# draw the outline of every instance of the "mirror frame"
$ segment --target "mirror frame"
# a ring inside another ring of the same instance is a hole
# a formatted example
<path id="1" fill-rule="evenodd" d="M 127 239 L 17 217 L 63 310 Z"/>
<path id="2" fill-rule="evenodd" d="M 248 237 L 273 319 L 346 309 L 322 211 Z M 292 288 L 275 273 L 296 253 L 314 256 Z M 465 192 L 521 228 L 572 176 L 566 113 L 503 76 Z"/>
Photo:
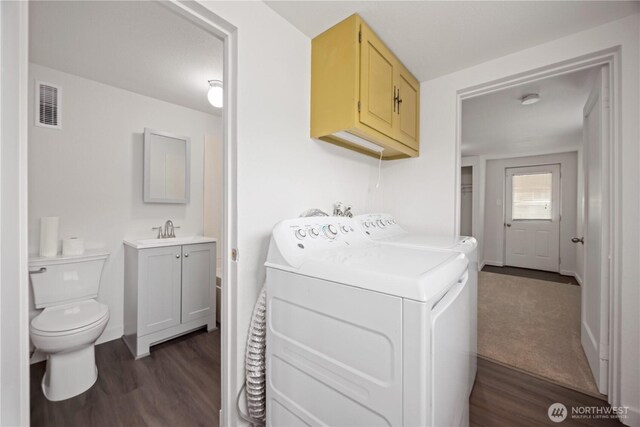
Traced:
<path id="1" fill-rule="evenodd" d="M 190 138 L 162 131 L 153 130 L 145 127 L 143 140 L 144 160 L 143 193 L 143 201 L 146 203 L 184 204 L 190 203 L 191 147 Z M 150 185 L 150 167 L 151 149 L 152 143 L 150 138 L 155 135 L 166 137 L 184 141 L 185 145 L 185 197 L 180 199 L 156 198 L 151 198 Z"/>

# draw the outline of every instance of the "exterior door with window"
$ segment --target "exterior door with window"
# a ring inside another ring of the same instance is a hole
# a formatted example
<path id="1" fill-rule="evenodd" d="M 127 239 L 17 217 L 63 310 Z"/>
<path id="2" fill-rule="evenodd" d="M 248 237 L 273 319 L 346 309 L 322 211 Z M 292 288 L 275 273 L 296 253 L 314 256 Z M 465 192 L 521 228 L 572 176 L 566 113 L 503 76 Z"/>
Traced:
<path id="1" fill-rule="evenodd" d="M 506 168 L 505 223 L 505 264 L 511 266 L 557 272 L 559 271 L 560 176 L 560 164 L 512 168 Z"/>

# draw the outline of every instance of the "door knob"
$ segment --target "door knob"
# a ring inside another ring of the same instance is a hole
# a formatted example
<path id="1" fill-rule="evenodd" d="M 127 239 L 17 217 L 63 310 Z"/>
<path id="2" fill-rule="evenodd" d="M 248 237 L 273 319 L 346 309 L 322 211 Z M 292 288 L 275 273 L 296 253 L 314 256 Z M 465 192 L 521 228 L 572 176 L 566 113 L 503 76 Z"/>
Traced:
<path id="1" fill-rule="evenodd" d="M 508 223 L 504 225 L 506 225 L 506 227 L 511 227 L 511 224 Z"/>
<path id="2" fill-rule="evenodd" d="M 187 253 L 189 252 L 185 253 L 184 257 L 185 255 L 185 257 L 189 257 L 189 253 Z"/>
<path id="3" fill-rule="evenodd" d="M 175 258 L 176 257 L 178 260 L 180 258 L 180 254 L 176 254 Z"/>
<path id="4" fill-rule="evenodd" d="M 584 244 L 584 237 L 579 237 L 581 238 L 575 237 L 574 237 L 570 240 L 574 243 L 579 243 Z"/>

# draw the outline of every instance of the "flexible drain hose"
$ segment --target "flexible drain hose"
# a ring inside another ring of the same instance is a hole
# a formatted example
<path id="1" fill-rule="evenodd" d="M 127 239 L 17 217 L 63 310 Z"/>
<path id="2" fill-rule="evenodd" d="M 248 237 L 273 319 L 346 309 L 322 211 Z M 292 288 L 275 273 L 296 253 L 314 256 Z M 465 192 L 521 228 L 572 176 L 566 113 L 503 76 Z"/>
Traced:
<path id="1" fill-rule="evenodd" d="M 264 425 L 266 421 L 266 372 L 265 361 L 266 339 L 266 288 L 263 286 L 253 310 L 248 336 L 247 343 L 245 363 L 245 388 L 248 416 L 248 421 L 258 425 Z"/>

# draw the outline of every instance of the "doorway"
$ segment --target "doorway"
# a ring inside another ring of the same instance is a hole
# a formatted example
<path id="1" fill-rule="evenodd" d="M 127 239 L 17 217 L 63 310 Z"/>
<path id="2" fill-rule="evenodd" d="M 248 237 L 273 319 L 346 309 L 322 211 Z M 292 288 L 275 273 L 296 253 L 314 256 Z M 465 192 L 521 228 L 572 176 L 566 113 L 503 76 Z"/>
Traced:
<path id="1" fill-rule="evenodd" d="M 18 373 L 21 379 L 11 384 L 16 395 L 15 414 L 2 414 L 19 417 L 21 424 L 27 424 L 29 419 L 28 380 L 28 344 L 29 340 L 27 294 L 29 290 L 27 271 L 27 179 L 26 173 L 27 159 L 27 127 L 34 122 L 32 116 L 27 119 L 28 105 L 28 89 L 32 85 L 27 74 L 28 62 L 27 30 L 28 26 L 28 5 L 24 3 L 13 6 L 11 11 L 3 6 L 3 24 L 6 10 L 14 19 L 10 32 L 3 32 L 3 52 L 6 43 L 17 51 L 13 69 L 18 74 L 3 79 L 2 84 L 13 82 L 18 90 L 16 95 L 11 113 L 3 108 L 3 118 L 19 121 L 20 146 L 19 159 L 15 158 L 18 171 L 20 197 L 20 202 L 14 210 L 19 217 L 15 218 L 14 227 L 20 239 L 15 246 L 21 249 L 16 252 L 16 265 L 20 270 L 15 283 L 25 283 L 20 288 L 21 294 L 15 299 L 21 303 L 16 305 L 21 315 L 16 320 L 19 339 L 24 346 L 14 346 L 20 348 L 21 360 L 14 365 L 21 367 Z M 231 246 L 236 246 L 235 215 L 235 169 L 235 103 L 236 89 L 234 64 L 236 52 L 235 37 L 235 28 L 224 21 L 202 6 L 194 3 L 186 5 L 178 2 L 152 3 L 170 10 L 193 23 L 223 41 L 225 47 L 223 51 L 225 61 L 223 73 L 225 84 L 224 99 L 227 106 L 222 116 L 224 131 L 223 143 L 224 149 L 224 208 L 222 234 L 219 245 L 222 256 L 222 278 L 225 283 L 235 280 L 236 270 L 229 256 Z M 234 325 L 228 306 L 235 303 L 234 286 L 230 286 L 231 291 L 223 293 L 222 351 L 219 357 L 224 372 L 230 372 L 229 363 L 235 362 L 235 345 L 227 345 L 230 341 L 234 344 Z M 222 387 L 222 404 L 227 408 L 233 408 L 234 399 L 230 397 L 229 389 L 236 390 L 232 380 L 225 376 L 217 380 Z M 223 414 L 214 410 L 213 421 Z M 65 123 L 72 126 L 69 117 L 65 117 Z M 90 182 L 81 182 L 77 185 L 89 185 Z M 97 119 L 107 120 L 96 114 Z M 233 414 L 228 409 L 225 414 Z M 3 369 L 5 360 L 3 351 Z M 6 402 L 3 398 L 3 410 Z"/>
<path id="2" fill-rule="evenodd" d="M 473 166 L 463 166 L 461 169 L 461 186 L 460 190 L 461 194 L 461 204 L 460 227 L 460 235 L 465 236 L 473 236 L 473 202 L 474 198 L 473 189 Z"/>
<path id="3" fill-rule="evenodd" d="M 479 229 L 474 231 L 481 247 L 479 297 L 479 326 L 478 351 L 480 356 L 526 371 L 567 387 L 602 398 L 606 391 L 599 378 L 606 369 L 606 362 L 595 356 L 607 351 L 607 344 L 586 328 L 593 327 L 608 337 L 608 323 L 602 321 L 602 305 L 608 305 L 608 300 L 586 285 L 585 273 L 594 281 L 592 274 L 583 272 L 582 258 L 582 200 L 588 206 L 588 198 L 597 203 L 598 197 L 586 195 L 589 170 L 583 132 L 589 126 L 585 105 L 598 105 L 592 94 L 601 80 L 609 81 L 608 71 L 600 64 L 511 84 L 462 100 L 461 165 L 475 164 L 480 176 L 477 180 L 480 202 L 473 202 L 473 217 Z M 602 291 L 604 281 L 598 279 L 592 288 Z M 596 228 L 606 230 L 607 222 L 600 221 Z M 590 133 L 603 137 L 601 130 L 593 128 Z M 461 185 L 461 220 L 464 209 Z M 599 80 L 602 69 L 608 74 Z"/>
<path id="4" fill-rule="evenodd" d="M 540 166 L 529 166 L 517 168 L 506 168 L 505 215 L 505 265 L 529 269 L 559 272 L 560 214 L 560 164 Z"/>

